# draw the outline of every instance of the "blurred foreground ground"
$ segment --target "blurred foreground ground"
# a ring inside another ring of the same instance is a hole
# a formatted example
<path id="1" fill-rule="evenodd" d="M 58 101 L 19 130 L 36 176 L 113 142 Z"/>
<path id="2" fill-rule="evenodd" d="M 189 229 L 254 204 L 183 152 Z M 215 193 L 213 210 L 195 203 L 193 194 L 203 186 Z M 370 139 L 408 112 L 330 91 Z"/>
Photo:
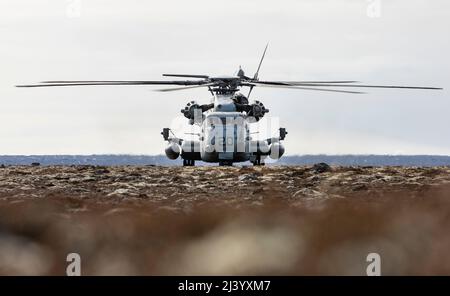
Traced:
<path id="1" fill-rule="evenodd" d="M 81 254 L 83 275 L 349 275 L 366 275 L 366 254 L 374 252 L 381 254 L 381 267 L 383 275 L 426 275 L 437 274 L 450 275 L 450 168 L 403 168 L 397 167 L 371 168 L 333 167 L 331 171 L 317 167 L 264 167 L 260 168 L 186 167 L 124 167 L 63 166 L 56 167 L 0 166 L 0 274 L 38 275 L 65 275 L 66 255 L 73 252 Z"/>

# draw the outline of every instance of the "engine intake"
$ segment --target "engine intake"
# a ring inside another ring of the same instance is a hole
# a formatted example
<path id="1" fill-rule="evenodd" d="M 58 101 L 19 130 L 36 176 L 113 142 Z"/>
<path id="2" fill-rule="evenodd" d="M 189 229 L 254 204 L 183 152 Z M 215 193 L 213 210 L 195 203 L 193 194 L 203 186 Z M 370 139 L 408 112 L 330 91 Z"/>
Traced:
<path id="1" fill-rule="evenodd" d="M 180 155 L 181 153 L 181 149 L 179 145 L 175 143 L 171 143 L 166 147 L 165 152 L 166 155 L 169 159 L 173 160 L 177 159 Z"/>
<path id="2" fill-rule="evenodd" d="M 271 159 L 277 159 L 281 158 L 285 151 L 285 149 L 283 145 L 281 143 L 275 142 L 276 143 L 272 143 L 270 147 L 270 151 L 269 155 Z"/>
<path id="3" fill-rule="evenodd" d="M 202 111 L 203 113 L 202 107 L 195 102 L 196 101 L 192 101 L 188 103 L 187 103 L 186 107 L 180 111 L 182 112 L 185 117 L 191 120 L 193 120 L 195 117 L 198 111 L 201 117 Z"/>
<path id="4" fill-rule="evenodd" d="M 255 101 L 254 103 L 250 105 L 251 108 L 249 112 L 248 113 L 249 116 L 252 116 L 256 118 L 256 120 L 258 120 L 262 118 L 265 114 L 269 112 L 269 109 L 266 109 L 263 103 L 259 101 Z"/>

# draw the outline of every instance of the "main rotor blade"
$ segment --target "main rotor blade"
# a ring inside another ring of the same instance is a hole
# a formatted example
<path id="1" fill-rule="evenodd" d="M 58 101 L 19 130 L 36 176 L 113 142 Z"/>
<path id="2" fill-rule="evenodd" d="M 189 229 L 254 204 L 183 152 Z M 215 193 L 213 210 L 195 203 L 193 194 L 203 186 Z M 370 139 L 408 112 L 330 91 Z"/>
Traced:
<path id="1" fill-rule="evenodd" d="M 254 80 L 250 80 L 249 83 L 255 82 L 263 84 L 272 85 L 285 85 L 287 86 L 292 85 L 296 85 L 315 84 L 313 85 L 320 84 L 337 84 L 354 83 L 358 83 L 358 81 L 266 81 Z"/>
<path id="2" fill-rule="evenodd" d="M 210 77 L 207 75 L 203 75 L 187 74 L 162 74 L 162 76 L 169 77 L 180 77 L 197 78 L 201 78 L 205 79 Z"/>
<path id="3" fill-rule="evenodd" d="M 442 90 L 442 88 L 423 86 L 404 86 L 382 85 L 370 85 L 348 84 L 339 84 L 317 83 L 290 83 L 290 85 L 301 86 L 305 86 L 332 87 L 341 87 L 348 88 L 346 87 L 361 88 L 381 88 L 402 89 L 416 89 L 435 90 Z"/>
<path id="4" fill-rule="evenodd" d="M 182 87 L 173 88 L 159 89 L 158 89 L 154 91 L 165 92 L 176 91 L 183 90 L 192 89 L 196 88 L 207 87 L 215 85 L 215 83 L 210 83 L 208 84 L 192 86 Z"/>
<path id="5" fill-rule="evenodd" d="M 189 80 L 184 81 L 47 81 L 40 84 L 22 85 L 16 85 L 16 87 L 46 87 L 69 86 L 101 86 L 106 85 L 110 86 L 131 85 L 201 85 L 209 83 L 203 80 L 197 81 Z"/>
<path id="6" fill-rule="evenodd" d="M 331 89 L 324 89 L 311 87 L 295 86 L 290 86 L 274 85 L 260 84 L 256 83 L 252 83 L 253 85 L 254 86 L 272 88 L 280 88 L 289 89 L 308 90 L 318 91 L 331 92 L 345 93 L 352 94 L 365 94 L 364 92 L 352 91 L 339 90 Z M 250 85 L 245 85 L 248 86 L 253 87 Z"/>
<path id="7" fill-rule="evenodd" d="M 273 82 L 276 83 L 295 84 L 293 85 L 300 84 L 334 84 L 353 83 L 359 83 L 359 81 L 257 81 L 260 82 L 265 83 L 269 83 Z"/>

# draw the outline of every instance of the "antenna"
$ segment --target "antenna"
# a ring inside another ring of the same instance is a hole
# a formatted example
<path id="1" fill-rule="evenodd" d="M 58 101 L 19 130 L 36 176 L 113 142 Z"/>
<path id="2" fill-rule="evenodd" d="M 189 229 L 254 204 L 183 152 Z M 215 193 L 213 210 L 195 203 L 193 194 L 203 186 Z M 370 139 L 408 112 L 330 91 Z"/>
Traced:
<path id="1" fill-rule="evenodd" d="M 253 80 L 258 81 L 258 77 L 260 69 L 266 53 L 269 43 L 267 43 L 262 56 L 257 69 L 256 73 L 254 75 Z M 254 86 L 250 86 L 250 89 L 247 98 L 249 98 L 253 89 Z"/>
<path id="2" fill-rule="evenodd" d="M 258 80 L 258 77 L 260 69 L 266 53 L 269 43 L 267 43 L 262 56 L 256 72 L 254 76 L 254 80 Z"/>

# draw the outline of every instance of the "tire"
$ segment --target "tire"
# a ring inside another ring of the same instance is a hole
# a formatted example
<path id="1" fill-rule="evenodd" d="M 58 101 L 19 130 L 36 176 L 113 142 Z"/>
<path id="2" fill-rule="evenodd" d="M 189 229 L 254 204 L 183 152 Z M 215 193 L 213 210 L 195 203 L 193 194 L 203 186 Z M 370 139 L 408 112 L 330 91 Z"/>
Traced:
<path id="1" fill-rule="evenodd" d="M 183 166 L 195 166 L 195 160 L 183 159 Z"/>
<path id="2" fill-rule="evenodd" d="M 253 166 L 263 166 L 265 165 L 264 161 L 262 161 L 260 156 L 259 156 L 255 159 L 256 160 L 252 162 Z"/>

